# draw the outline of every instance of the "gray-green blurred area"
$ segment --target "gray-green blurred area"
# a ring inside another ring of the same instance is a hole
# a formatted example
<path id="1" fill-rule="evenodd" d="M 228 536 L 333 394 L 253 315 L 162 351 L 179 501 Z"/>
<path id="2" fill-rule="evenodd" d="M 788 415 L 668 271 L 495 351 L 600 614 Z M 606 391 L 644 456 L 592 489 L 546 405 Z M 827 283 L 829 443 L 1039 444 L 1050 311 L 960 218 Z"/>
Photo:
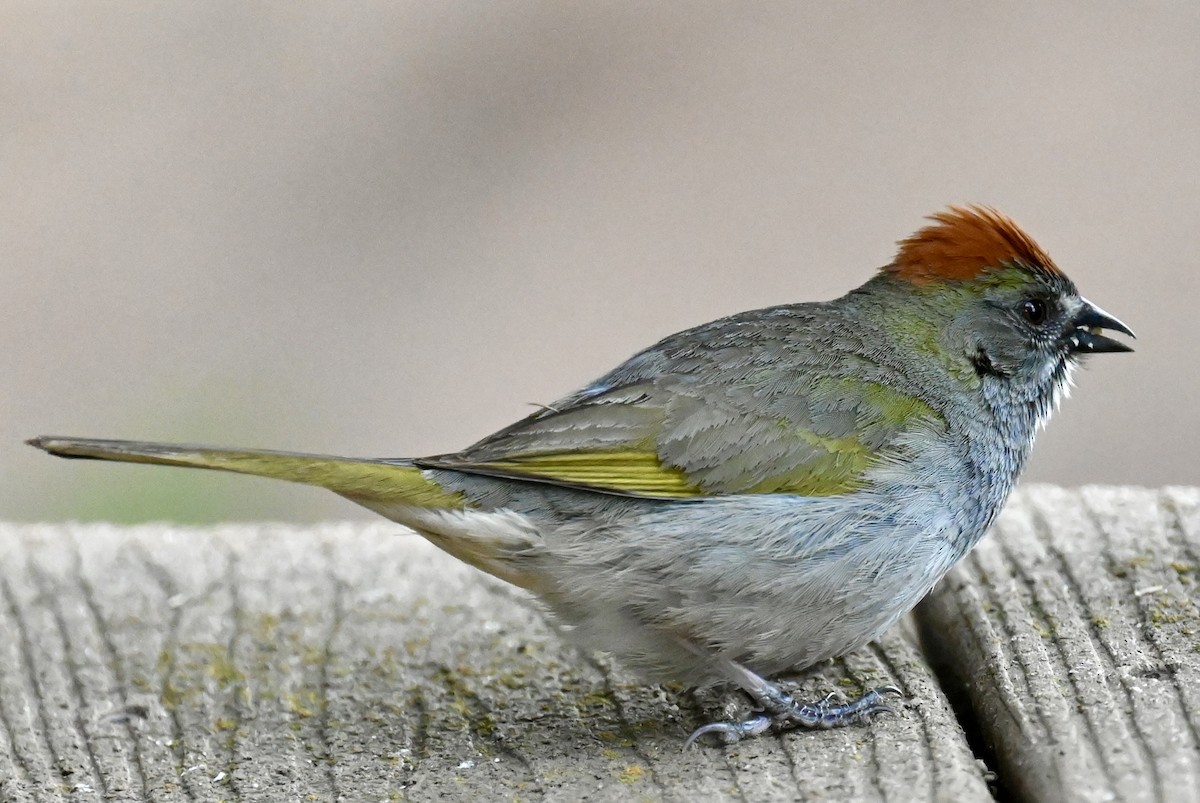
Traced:
<path id="1" fill-rule="evenodd" d="M 991 203 L 1022 222 L 1090 298 L 1138 331 L 1137 353 L 1094 358 L 1036 448 L 1026 477 L 1061 484 L 1200 484 L 1196 259 L 1200 190 L 1200 4 L 907 4 L 523 3 L 4 3 L 0 12 L 0 519 L 315 520 L 369 515 L 322 491 L 183 470 L 56 460 L 21 444 L 38 433 L 146 439 L 372 456 L 406 456 L 454 451 L 581 385 L 667 333 L 742 309 L 836 296 L 863 282 L 927 214 L 948 203 Z"/>

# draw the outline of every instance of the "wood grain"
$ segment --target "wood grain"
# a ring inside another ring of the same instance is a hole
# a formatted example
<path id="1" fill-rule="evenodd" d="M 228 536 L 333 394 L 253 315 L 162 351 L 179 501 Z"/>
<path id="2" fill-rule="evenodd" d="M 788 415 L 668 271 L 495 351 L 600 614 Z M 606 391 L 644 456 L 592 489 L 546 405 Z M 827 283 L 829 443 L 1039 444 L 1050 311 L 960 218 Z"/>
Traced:
<path id="1" fill-rule="evenodd" d="M 1200 613 L 1197 580 L 1200 563 L 1200 490 L 1086 489 L 1075 491 L 1037 486 L 1022 493 L 1010 504 L 990 537 L 917 609 L 927 653 L 961 707 L 964 721 L 997 766 L 1000 786 L 1025 800 L 1200 801 Z"/>
<path id="2" fill-rule="evenodd" d="M 694 727 L 722 713 L 723 697 L 648 685 L 562 642 L 531 599 L 387 525 L 301 528 L 262 524 L 189 529 L 162 526 L 0 525 L 0 799 L 17 801 L 420 800 L 989 800 L 983 774 L 934 678 L 905 631 L 798 680 L 799 692 L 811 698 L 893 682 L 905 690 L 906 700 L 867 727 L 766 737 L 727 748 L 680 749 Z"/>

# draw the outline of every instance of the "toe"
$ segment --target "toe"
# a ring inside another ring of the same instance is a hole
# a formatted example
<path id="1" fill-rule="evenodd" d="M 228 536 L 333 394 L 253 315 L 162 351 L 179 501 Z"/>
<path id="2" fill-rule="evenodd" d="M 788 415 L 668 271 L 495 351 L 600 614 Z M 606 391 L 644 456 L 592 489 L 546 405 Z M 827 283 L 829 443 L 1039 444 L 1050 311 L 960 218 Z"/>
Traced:
<path id="1" fill-rule="evenodd" d="M 772 718 L 765 715 L 755 715 L 740 723 L 724 722 L 711 723 L 703 726 L 692 733 L 684 743 L 685 750 L 692 746 L 699 738 L 709 733 L 718 734 L 726 745 L 733 744 L 739 741 L 743 738 L 756 736 L 768 730 L 773 722 Z"/>
<path id="2" fill-rule="evenodd" d="M 690 748 L 705 734 L 719 734 L 724 744 L 733 744 L 740 740 L 741 734 L 736 723 L 717 722 L 705 725 L 697 729 L 688 737 L 683 746 L 684 751 Z"/>

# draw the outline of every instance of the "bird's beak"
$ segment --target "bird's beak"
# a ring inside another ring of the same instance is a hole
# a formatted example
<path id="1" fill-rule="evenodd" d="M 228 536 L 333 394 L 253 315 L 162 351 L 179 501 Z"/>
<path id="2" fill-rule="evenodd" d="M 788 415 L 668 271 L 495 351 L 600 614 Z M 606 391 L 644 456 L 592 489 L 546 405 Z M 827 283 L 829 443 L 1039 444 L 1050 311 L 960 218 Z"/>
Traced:
<path id="1" fill-rule="evenodd" d="M 1074 320 L 1075 328 L 1070 331 L 1068 340 L 1072 353 L 1133 352 L 1132 348 L 1124 343 L 1101 334 L 1102 329 L 1114 330 L 1135 338 L 1134 332 L 1119 320 L 1083 298 L 1082 305 Z"/>

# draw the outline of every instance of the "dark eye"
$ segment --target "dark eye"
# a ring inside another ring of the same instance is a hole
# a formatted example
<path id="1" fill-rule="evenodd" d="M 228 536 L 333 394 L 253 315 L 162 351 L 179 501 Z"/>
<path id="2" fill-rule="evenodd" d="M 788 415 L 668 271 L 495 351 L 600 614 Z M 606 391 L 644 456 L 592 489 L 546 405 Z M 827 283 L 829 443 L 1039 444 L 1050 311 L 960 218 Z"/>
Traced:
<path id="1" fill-rule="evenodd" d="M 1023 318 L 1032 325 L 1037 326 L 1044 324 L 1048 316 L 1048 306 L 1045 301 L 1035 298 L 1030 298 L 1023 301 L 1020 307 L 1020 312 Z"/>

